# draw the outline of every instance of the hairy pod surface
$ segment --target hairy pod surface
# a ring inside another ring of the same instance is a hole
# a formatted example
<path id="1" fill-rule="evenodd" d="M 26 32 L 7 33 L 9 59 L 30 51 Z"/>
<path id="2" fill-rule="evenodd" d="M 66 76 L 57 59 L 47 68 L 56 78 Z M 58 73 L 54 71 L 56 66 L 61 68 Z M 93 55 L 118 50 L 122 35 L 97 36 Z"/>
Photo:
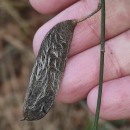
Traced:
<path id="1" fill-rule="evenodd" d="M 41 45 L 36 61 L 32 70 L 32 74 L 31 75 L 29 84 L 24 103 L 24 108 L 23 113 L 24 117 L 23 120 L 27 120 L 30 121 L 34 120 L 38 120 L 45 116 L 50 109 L 54 101 L 57 91 L 59 88 L 63 75 L 63 74 L 65 67 L 70 46 L 70 44 L 72 40 L 74 29 L 77 24 L 77 20 L 67 20 L 56 25 L 47 33 Z"/>

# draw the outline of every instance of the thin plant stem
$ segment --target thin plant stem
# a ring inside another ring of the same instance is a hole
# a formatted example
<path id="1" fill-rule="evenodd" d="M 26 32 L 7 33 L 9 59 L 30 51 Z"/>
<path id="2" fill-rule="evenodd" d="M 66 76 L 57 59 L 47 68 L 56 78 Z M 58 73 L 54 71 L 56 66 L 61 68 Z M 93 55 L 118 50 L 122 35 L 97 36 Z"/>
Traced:
<path id="1" fill-rule="evenodd" d="M 83 22 L 84 21 L 92 16 L 96 13 L 101 9 L 101 1 L 99 1 L 97 9 L 92 12 L 92 13 L 87 16 L 83 18 L 78 20 L 77 23 Z"/>
<path id="2" fill-rule="evenodd" d="M 100 111 L 101 101 L 102 93 L 103 79 L 104 65 L 104 59 L 105 45 L 105 0 L 100 0 L 101 2 L 101 42 L 100 57 L 100 66 L 99 81 L 98 96 L 96 111 L 96 113 L 95 117 L 93 130 L 98 130 L 98 123 Z"/>

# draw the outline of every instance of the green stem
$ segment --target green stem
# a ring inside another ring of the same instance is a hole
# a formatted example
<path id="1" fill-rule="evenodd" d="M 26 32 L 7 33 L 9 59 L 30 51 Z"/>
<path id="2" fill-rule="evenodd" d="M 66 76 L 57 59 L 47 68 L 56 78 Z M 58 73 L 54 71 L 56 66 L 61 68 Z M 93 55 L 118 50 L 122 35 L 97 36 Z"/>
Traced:
<path id="1" fill-rule="evenodd" d="M 97 130 L 98 128 L 98 123 L 100 111 L 101 102 L 102 92 L 103 78 L 104 64 L 104 59 L 105 45 L 105 0 L 100 0 L 101 4 L 101 43 L 100 58 L 100 67 L 99 82 L 98 97 L 96 111 L 95 119 L 94 124 L 93 130 Z"/>

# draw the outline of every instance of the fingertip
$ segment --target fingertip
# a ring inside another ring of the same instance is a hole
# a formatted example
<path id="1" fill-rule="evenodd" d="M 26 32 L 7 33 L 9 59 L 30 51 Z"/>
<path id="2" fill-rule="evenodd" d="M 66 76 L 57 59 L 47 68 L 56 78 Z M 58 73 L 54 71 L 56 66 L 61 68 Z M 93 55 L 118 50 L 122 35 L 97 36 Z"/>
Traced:
<path id="1" fill-rule="evenodd" d="M 44 1 L 46 0 L 29 0 L 30 2 L 30 3 L 34 9 L 40 13 L 47 14 L 49 14 L 53 12 L 53 8 L 48 8 L 47 4 L 48 3 Z"/>
<path id="2" fill-rule="evenodd" d="M 126 77 L 125 77 L 111 81 L 109 81 L 103 84 L 104 87 L 103 88 L 102 98 L 100 112 L 100 117 L 104 119 L 109 120 L 125 119 L 130 117 L 130 100 L 129 92 L 130 90 L 129 85 L 130 77 L 128 76 Z M 91 111 L 91 112 L 95 114 L 96 110 L 97 101 L 98 93 L 98 87 L 94 87 L 96 88 L 92 89 L 88 95 L 87 102 L 88 106 Z"/>
<path id="3" fill-rule="evenodd" d="M 47 0 L 49 1 L 45 0 L 29 0 L 33 8 L 39 12 L 45 14 L 49 14 L 56 13 L 66 8 L 77 1 L 79 0 L 70 0 L 72 1 L 68 0 Z"/>

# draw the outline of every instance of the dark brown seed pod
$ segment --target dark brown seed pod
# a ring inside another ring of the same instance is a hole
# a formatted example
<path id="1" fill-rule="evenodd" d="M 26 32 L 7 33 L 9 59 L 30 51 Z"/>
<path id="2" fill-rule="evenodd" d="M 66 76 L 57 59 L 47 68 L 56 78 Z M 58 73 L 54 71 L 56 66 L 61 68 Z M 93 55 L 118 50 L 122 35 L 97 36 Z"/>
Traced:
<path id="1" fill-rule="evenodd" d="M 54 101 L 57 91 L 59 88 L 62 78 L 65 67 L 66 62 L 70 46 L 71 41 L 73 36 L 74 29 L 77 24 L 89 18 L 100 10 L 101 6 L 101 3 L 99 3 L 97 9 L 94 11 L 89 15 L 81 19 L 77 20 L 67 20 L 56 25 L 48 32 L 44 39 L 42 43 L 32 71 L 28 88 L 24 103 L 24 107 L 23 114 L 24 116 L 22 120 L 26 120 L 30 121 L 34 120 L 38 120 L 45 116 L 47 114 L 51 107 Z"/>
<path id="2" fill-rule="evenodd" d="M 40 119 L 46 115 L 50 109 L 54 101 L 57 91 L 59 88 L 62 78 L 65 67 L 66 62 L 68 53 L 69 51 L 70 45 L 73 35 L 74 29 L 77 23 L 77 20 L 66 20 L 68 21 L 61 22 L 56 25 L 48 32 L 43 41 L 40 48 L 36 61 L 32 70 L 32 75 L 31 75 L 29 84 L 24 104 L 24 110 L 23 114 L 24 116 L 23 120 L 27 120 L 29 121 L 36 120 Z"/>

